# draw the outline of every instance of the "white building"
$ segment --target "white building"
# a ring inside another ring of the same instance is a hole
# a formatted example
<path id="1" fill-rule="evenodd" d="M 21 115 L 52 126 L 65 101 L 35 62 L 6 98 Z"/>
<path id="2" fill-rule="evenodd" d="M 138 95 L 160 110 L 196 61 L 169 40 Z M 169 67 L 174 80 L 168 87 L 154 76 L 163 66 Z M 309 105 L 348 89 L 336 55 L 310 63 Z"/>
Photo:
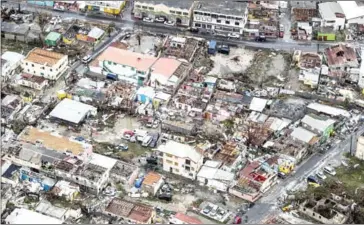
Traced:
<path id="1" fill-rule="evenodd" d="M 190 26 L 192 12 L 194 1 L 192 0 L 175 1 L 167 0 L 159 0 L 155 1 L 147 0 L 138 0 L 134 2 L 134 17 L 141 18 L 148 17 L 153 19 L 159 17 L 165 18 L 168 21 L 174 22 L 178 25 L 186 26 Z"/>
<path id="2" fill-rule="evenodd" d="M 243 34 L 244 27 L 247 21 L 248 9 L 246 3 L 229 1 L 218 2 L 214 1 L 201 1 L 196 4 L 194 9 L 193 16 L 193 27 L 195 28 L 215 31 L 218 32 L 233 32 Z"/>
<path id="3" fill-rule="evenodd" d="M 4 76 L 9 76 L 13 74 L 15 70 L 16 69 L 20 66 L 22 61 L 22 60 L 26 57 L 21 54 L 14 52 L 7 51 L 3 53 L 1 57 L 1 75 Z"/>
<path id="4" fill-rule="evenodd" d="M 338 3 L 342 9 L 345 15 L 347 25 L 348 24 L 364 24 L 364 5 L 362 2 L 358 1 L 338 1 Z"/>
<path id="5" fill-rule="evenodd" d="M 58 53 L 49 51 L 39 48 L 35 48 L 31 51 L 30 51 L 22 63 L 22 67 L 25 73 L 28 73 L 34 75 L 43 77 L 50 80 L 56 80 L 67 70 L 68 66 L 68 56 Z"/>
<path id="6" fill-rule="evenodd" d="M 49 115 L 54 118 L 55 118 L 72 123 L 77 124 L 81 122 L 86 118 L 91 115 L 95 116 L 97 113 L 97 108 L 94 107 L 77 101 L 66 98 L 66 99 L 62 100 L 51 112 Z"/>
<path id="7" fill-rule="evenodd" d="M 43 77 L 37 76 L 30 74 L 22 73 L 24 74 L 20 74 L 17 76 L 16 83 L 20 85 L 38 90 L 43 90 L 48 84 L 48 80 Z"/>
<path id="8" fill-rule="evenodd" d="M 335 30 L 341 30 L 345 28 L 345 15 L 342 9 L 338 3 L 336 2 L 326 2 L 324 3 L 320 3 L 319 6 L 319 10 L 322 20 L 321 26 L 326 27 L 331 27 Z"/>
<path id="9" fill-rule="evenodd" d="M 360 88 L 364 88 L 364 47 L 361 51 L 361 57 L 362 62 L 360 66 L 360 68 L 358 80 L 358 84 Z"/>
<path id="10" fill-rule="evenodd" d="M 362 160 L 364 160 L 364 136 L 360 136 L 359 138 L 358 136 L 357 147 L 355 154 L 356 157 Z"/>
<path id="11" fill-rule="evenodd" d="M 62 224 L 63 222 L 64 221 L 58 219 L 35 212 L 34 211 L 23 208 L 17 208 L 13 211 L 12 211 L 10 215 L 6 217 L 5 222 L 7 224 Z"/>
<path id="12" fill-rule="evenodd" d="M 148 77 L 150 73 L 150 69 L 155 62 L 156 62 L 157 58 L 149 55 L 146 55 L 125 50 L 113 47 L 108 47 L 99 57 L 92 62 L 89 66 L 90 71 L 95 73 L 102 74 L 106 76 L 110 74 L 117 76 L 119 80 L 122 80 L 130 83 L 142 85 Z"/>
<path id="13" fill-rule="evenodd" d="M 165 144 L 159 146 L 157 150 L 160 154 L 158 155 L 163 163 L 163 170 L 174 174 L 183 176 L 190 179 L 195 180 L 198 172 L 203 164 L 203 156 L 197 152 L 195 148 L 188 145 L 179 143 L 174 141 L 169 141 Z"/>
<path id="14" fill-rule="evenodd" d="M 218 168 L 218 162 L 208 161 L 201 167 L 201 168 L 197 176 L 197 180 L 199 181 L 200 185 L 205 185 L 213 188 L 220 191 L 227 192 L 228 187 L 231 185 L 234 180 L 234 173 L 226 171 L 223 170 Z"/>

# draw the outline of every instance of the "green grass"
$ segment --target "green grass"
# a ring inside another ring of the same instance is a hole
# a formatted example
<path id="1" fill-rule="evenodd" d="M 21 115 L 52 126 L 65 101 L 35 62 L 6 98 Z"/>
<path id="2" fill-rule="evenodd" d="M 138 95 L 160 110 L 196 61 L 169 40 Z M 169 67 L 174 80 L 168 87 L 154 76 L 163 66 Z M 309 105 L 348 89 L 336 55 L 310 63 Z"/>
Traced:
<path id="1" fill-rule="evenodd" d="M 127 160 L 127 161 L 137 157 L 139 157 L 146 154 L 150 149 L 146 147 L 142 147 L 141 144 L 137 143 L 129 143 L 131 142 L 127 143 L 129 147 L 128 151 L 120 151 L 117 153 L 122 159 Z"/>

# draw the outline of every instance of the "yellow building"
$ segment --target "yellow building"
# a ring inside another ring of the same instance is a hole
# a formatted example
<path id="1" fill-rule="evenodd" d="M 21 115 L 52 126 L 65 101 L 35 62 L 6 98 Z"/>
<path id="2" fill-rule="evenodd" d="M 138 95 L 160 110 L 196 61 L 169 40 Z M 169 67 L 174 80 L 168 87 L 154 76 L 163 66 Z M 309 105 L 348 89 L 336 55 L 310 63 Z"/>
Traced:
<path id="1" fill-rule="evenodd" d="M 99 12 L 103 12 L 106 14 L 115 15 L 119 15 L 124 8 L 126 4 L 126 1 L 87 1 L 86 5 L 86 9 L 89 11 Z"/>

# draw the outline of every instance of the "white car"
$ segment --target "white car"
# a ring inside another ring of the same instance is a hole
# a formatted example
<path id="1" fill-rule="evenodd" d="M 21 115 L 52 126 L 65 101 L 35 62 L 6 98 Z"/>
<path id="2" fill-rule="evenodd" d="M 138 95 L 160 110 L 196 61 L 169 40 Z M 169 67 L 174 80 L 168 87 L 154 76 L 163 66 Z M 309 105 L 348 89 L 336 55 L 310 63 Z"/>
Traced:
<path id="1" fill-rule="evenodd" d="M 164 23 L 165 22 L 165 18 L 161 17 L 157 17 L 156 19 L 155 17 L 155 22 Z"/>
<path id="2" fill-rule="evenodd" d="M 222 37 L 226 37 L 228 36 L 224 33 L 214 33 L 215 36 Z"/>
<path id="3" fill-rule="evenodd" d="M 321 171 L 320 171 L 316 173 L 316 175 L 319 179 L 324 180 L 328 177 Z"/>
<path id="4" fill-rule="evenodd" d="M 82 62 L 86 64 L 90 62 L 92 58 L 91 59 L 91 55 L 88 55 L 82 58 Z"/>
<path id="5" fill-rule="evenodd" d="M 165 21 L 164 24 L 170 26 L 175 26 L 175 22 L 171 21 Z"/>
<path id="6" fill-rule="evenodd" d="M 330 166 L 326 166 L 325 168 L 324 166 L 324 172 L 325 172 L 333 176 L 337 175 L 336 174 L 336 171 L 331 167 Z"/>
<path id="7" fill-rule="evenodd" d="M 153 19 L 146 17 L 142 19 L 144 20 L 142 21 L 152 23 L 155 21 Z"/>
<path id="8" fill-rule="evenodd" d="M 229 33 L 228 36 L 230 38 L 235 38 L 239 39 L 240 38 L 240 34 L 236 33 Z"/>

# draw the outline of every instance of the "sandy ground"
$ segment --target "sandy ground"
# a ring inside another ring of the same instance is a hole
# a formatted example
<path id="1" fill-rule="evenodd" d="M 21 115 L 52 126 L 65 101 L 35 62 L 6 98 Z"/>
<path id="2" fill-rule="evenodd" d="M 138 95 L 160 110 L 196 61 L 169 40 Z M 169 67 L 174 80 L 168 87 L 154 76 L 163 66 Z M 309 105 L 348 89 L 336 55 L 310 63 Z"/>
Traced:
<path id="1" fill-rule="evenodd" d="M 219 53 L 214 56 L 210 57 L 214 62 L 214 66 L 210 72 L 207 74 L 212 75 L 217 75 L 220 77 L 231 74 L 232 73 L 243 73 L 250 66 L 252 61 L 254 58 L 255 52 L 253 51 L 242 48 L 230 48 L 230 55 L 219 54 Z M 237 58 L 237 61 L 232 59 Z"/>

